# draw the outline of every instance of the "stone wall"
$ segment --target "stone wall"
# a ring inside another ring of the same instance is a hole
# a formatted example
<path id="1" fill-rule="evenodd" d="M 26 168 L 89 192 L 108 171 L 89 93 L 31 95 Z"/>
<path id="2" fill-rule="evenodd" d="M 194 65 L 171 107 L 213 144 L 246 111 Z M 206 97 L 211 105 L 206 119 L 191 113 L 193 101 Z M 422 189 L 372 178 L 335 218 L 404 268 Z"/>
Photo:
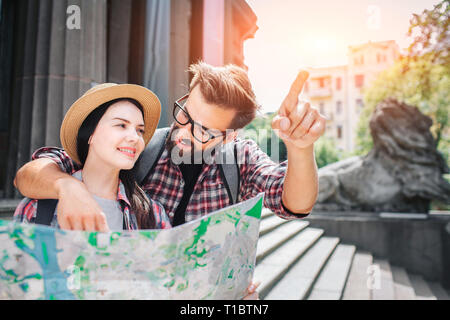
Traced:
<path id="1" fill-rule="evenodd" d="M 450 278 L 446 271 L 450 270 L 450 215 L 431 214 L 427 215 L 412 215 L 408 218 L 384 218 L 375 213 L 351 212 L 344 213 L 332 212 L 312 212 L 307 219 L 313 227 L 324 228 L 326 236 L 335 236 L 340 238 L 342 243 L 346 243 L 356 245 L 358 249 L 372 252 L 376 258 L 389 259 L 390 263 L 406 268 L 408 272 L 420 274 L 428 280 L 441 282 L 450 289 Z"/>

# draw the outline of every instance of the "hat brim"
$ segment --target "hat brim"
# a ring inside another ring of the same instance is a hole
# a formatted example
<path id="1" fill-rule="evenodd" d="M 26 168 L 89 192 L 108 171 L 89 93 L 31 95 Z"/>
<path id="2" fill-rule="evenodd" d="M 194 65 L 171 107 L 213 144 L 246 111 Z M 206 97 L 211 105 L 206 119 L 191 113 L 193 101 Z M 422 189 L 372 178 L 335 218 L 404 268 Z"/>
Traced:
<path id="1" fill-rule="evenodd" d="M 96 90 L 91 93 L 84 95 L 74 102 L 66 114 L 62 123 L 60 131 L 60 136 L 61 144 L 72 160 L 80 164 L 77 151 L 77 140 L 78 132 L 83 122 L 92 111 L 104 103 L 120 98 L 131 98 L 136 100 L 142 105 L 143 109 L 145 132 L 143 138 L 146 146 L 149 142 L 157 127 L 160 118 L 161 106 L 159 99 L 153 92 L 146 88 L 138 85 L 128 84 L 117 84 Z"/>

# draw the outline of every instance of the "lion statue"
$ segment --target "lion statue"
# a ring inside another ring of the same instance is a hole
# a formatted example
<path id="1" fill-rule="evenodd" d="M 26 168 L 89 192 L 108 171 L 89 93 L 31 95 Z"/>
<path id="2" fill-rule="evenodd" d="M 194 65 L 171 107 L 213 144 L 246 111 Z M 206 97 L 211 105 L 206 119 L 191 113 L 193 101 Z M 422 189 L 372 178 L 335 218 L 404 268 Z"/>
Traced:
<path id="1" fill-rule="evenodd" d="M 378 104 L 372 116 L 370 122 L 370 129 L 374 144 L 373 148 L 366 156 L 354 157 L 334 163 L 319 169 L 319 194 L 314 210 L 327 211 L 404 212 L 424 213 L 428 212 L 431 200 L 435 199 L 447 204 L 450 203 L 450 185 L 443 177 L 443 173 L 449 173 L 449 168 L 443 157 L 436 149 L 436 143 L 430 131 L 432 120 L 423 114 L 416 108 L 389 98 Z"/>

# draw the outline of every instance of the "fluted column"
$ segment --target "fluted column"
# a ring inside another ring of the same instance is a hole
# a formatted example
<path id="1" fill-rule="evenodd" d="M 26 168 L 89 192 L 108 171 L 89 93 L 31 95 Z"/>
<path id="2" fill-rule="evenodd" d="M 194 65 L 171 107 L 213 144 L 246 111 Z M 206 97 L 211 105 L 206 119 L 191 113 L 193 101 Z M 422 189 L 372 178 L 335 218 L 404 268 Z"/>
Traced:
<path id="1" fill-rule="evenodd" d="M 189 78 L 189 73 L 187 72 L 190 62 L 190 43 L 191 39 L 190 28 L 190 23 L 192 20 L 192 11 L 191 0 L 172 0 L 171 3 L 170 36 L 170 40 L 169 91 L 167 108 L 164 109 L 167 115 L 166 119 L 167 123 L 161 123 L 160 126 L 166 126 L 174 121 L 172 113 L 174 101 L 186 94 L 188 90 Z"/>
<path id="2" fill-rule="evenodd" d="M 161 0 L 147 0 L 146 5 L 145 52 L 144 64 L 143 85 L 153 91 L 160 99 L 162 107 L 162 111 L 160 119 L 160 123 L 168 123 L 168 113 L 164 111 L 169 109 L 168 95 L 169 97 L 169 72 L 170 50 L 170 19 L 171 1 Z"/>
<path id="3" fill-rule="evenodd" d="M 5 189 L 7 198 L 14 194 L 12 182 L 18 168 L 28 161 L 33 151 L 39 147 L 51 145 L 59 146 L 59 130 L 64 114 L 73 102 L 94 83 L 106 82 L 107 0 L 43 0 L 37 1 L 19 0 L 17 4 L 18 13 L 14 31 L 15 45 L 14 80 L 13 84 L 10 145 L 8 152 L 7 173 Z M 74 13 L 67 13 L 67 7 L 74 4 L 80 8 L 80 29 L 68 29 L 66 21 Z"/>

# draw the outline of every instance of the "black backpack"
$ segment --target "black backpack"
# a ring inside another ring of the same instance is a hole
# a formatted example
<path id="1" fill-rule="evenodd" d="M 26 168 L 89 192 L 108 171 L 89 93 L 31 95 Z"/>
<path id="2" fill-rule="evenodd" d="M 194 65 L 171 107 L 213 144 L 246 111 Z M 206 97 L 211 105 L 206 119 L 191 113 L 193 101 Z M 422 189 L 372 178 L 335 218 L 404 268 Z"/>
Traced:
<path id="1" fill-rule="evenodd" d="M 147 145 L 136 164 L 137 168 L 136 170 L 137 180 L 141 186 L 154 169 L 165 148 L 167 136 L 171 129 L 167 127 L 157 129 L 154 134 L 151 140 Z M 236 143 L 227 143 L 220 151 L 220 156 L 223 161 L 219 164 L 219 171 L 226 188 L 227 192 L 232 204 L 237 203 L 239 193 L 240 177 L 240 172 L 237 157 Z M 37 210 L 35 222 L 37 224 L 50 225 L 58 200 L 56 199 L 40 199 L 37 204 Z M 232 163 L 227 162 L 234 159 Z"/>

